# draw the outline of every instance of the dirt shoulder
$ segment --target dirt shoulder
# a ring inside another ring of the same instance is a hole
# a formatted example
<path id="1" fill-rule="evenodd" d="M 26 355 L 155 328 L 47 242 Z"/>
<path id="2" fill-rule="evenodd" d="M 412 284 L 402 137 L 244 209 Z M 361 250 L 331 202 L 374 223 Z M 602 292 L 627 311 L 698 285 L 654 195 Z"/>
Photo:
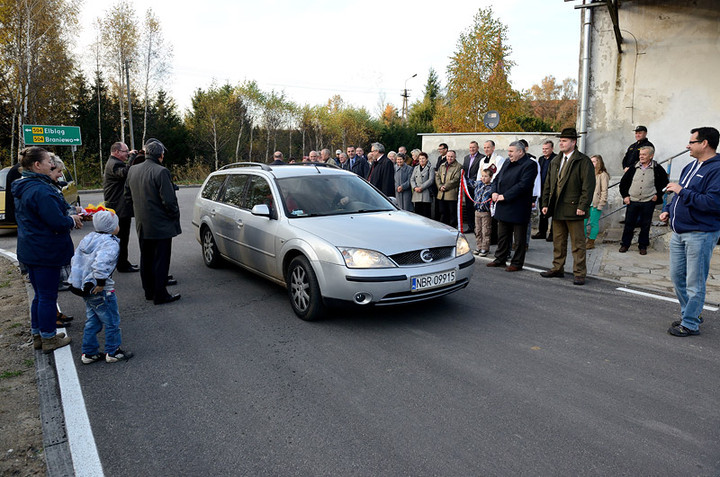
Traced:
<path id="1" fill-rule="evenodd" d="M 42 429 L 40 417 L 38 391 L 35 370 L 34 353 L 30 331 L 28 298 L 24 282 L 17 267 L 7 258 L 0 256 L 0 475 L 39 476 L 46 474 Z"/>

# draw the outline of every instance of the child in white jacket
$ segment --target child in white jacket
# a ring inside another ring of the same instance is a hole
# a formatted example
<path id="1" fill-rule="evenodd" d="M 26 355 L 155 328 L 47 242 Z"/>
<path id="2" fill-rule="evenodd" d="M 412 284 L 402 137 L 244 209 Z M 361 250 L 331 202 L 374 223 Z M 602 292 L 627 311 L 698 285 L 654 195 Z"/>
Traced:
<path id="1" fill-rule="evenodd" d="M 134 354 L 120 349 L 121 341 L 120 318 L 112 273 L 115 269 L 119 254 L 119 240 L 116 236 L 119 231 L 118 217 L 110 211 L 99 211 L 92 217 L 95 230 L 82 239 L 76 250 L 71 262 L 70 282 L 73 292 L 83 297 L 86 307 L 86 320 L 82 345 L 82 364 L 90 364 L 105 359 L 106 362 L 111 363 L 130 359 Z M 105 329 L 105 354 L 100 353 L 97 337 L 104 325 Z"/>

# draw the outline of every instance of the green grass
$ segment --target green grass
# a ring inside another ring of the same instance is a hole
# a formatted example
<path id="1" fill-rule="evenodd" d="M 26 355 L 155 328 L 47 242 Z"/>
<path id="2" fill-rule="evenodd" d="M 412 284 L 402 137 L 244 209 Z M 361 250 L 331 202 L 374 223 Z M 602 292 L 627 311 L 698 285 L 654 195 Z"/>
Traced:
<path id="1" fill-rule="evenodd" d="M 34 365 L 34 360 L 32 359 L 28 359 L 24 360 L 24 365 L 27 367 L 33 367 Z"/>
<path id="2" fill-rule="evenodd" d="M 5 288 L 10 286 L 11 284 L 11 280 L 7 280 L 0 283 L 0 288 Z"/>
<path id="3" fill-rule="evenodd" d="M 24 326 L 20 323 L 15 323 L 9 326 L 10 329 L 16 328 L 22 326 Z"/>
<path id="4" fill-rule="evenodd" d="M 15 377 L 17 377 L 23 374 L 23 371 L 7 371 L 0 374 L 0 379 L 9 379 Z"/>

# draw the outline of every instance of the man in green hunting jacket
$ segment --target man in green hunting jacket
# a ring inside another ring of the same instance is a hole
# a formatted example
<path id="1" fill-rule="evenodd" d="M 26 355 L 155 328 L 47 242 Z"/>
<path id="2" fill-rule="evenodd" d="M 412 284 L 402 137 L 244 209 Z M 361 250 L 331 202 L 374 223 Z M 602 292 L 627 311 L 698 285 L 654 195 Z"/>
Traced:
<path id="1" fill-rule="evenodd" d="M 594 167 L 589 157 L 577 150 L 577 133 L 575 128 L 565 128 L 559 136 L 559 145 L 560 153 L 551 162 L 543 190 L 542 213 L 553 218 L 553 240 L 554 254 L 552 268 L 540 274 L 544 277 L 563 277 L 567 251 L 568 233 L 570 237 L 573 257 L 574 285 L 584 285 L 586 274 L 586 255 L 584 225 L 583 221 L 587 216 L 590 207 L 595 186 Z"/>

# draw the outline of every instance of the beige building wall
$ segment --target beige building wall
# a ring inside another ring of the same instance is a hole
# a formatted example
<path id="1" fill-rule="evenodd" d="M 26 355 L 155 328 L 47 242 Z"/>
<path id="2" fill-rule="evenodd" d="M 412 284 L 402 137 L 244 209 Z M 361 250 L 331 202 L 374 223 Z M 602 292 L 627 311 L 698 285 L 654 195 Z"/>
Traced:
<path id="1" fill-rule="evenodd" d="M 692 128 L 702 126 L 720 127 L 720 0 L 637 0 L 620 2 L 619 23 L 623 35 L 622 54 L 618 53 L 612 22 L 606 7 L 594 7 L 591 46 L 589 110 L 585 154 L 602 154 L 612 177 L 621 175 L 621 160 L 628 146 L 635 141 L 633 130 L 636 125 L 647 125 L 649 139 L 657 147 L 656 160 L 664 159 L 684 150 Z M 689 162 L 690 156 L 686 154 L 673 161 L 671 177 L 676 178 L 683 166 Z"/>

